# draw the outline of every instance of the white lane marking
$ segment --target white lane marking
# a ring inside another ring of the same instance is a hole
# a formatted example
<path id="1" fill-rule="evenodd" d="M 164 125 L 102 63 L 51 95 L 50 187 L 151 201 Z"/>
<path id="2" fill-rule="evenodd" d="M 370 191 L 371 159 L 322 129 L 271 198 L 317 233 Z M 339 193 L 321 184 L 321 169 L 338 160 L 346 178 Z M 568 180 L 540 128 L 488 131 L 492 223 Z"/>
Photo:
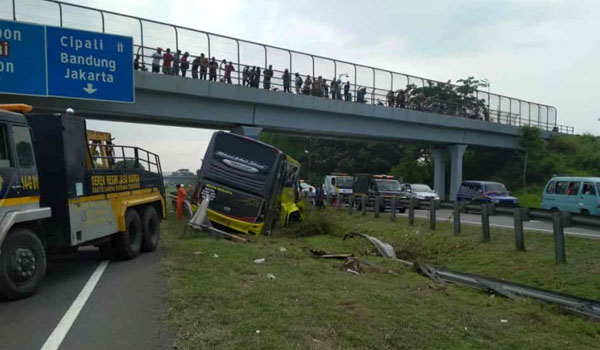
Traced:
<path id="1" fill-rule="evenodd" d="M 100 263 L 67 311 L 41 348 L 41 350 L 57 350 L 75 321 L 105 270 L 109 263 L 109 261 L 105 260 Z"/>
<path id="2" fill-rule="evenodd" d="M 563 232 L 567 235 L 577 236 L 584 237 L 588 237 L 596 239 L 600 239 L 600 235 L 596 234 L 582 233 L 578 232 L 566 231 Z M 537 228 L 533 228 L 524 226 L 524 230 L 529 231 L 535 231 L 554 234 L 554 231 L 552 230 Z M 505 225 L 490 223 L 490 226 L 494 227 L 507 228 L 511 229 L 515 226 L 509 225 Z M 476 225 L 481 225 L 481 222 L 467 221 L 461 219 L 461 223 Z M 450 219 L 438 218 L 437 217 L 437 221 L 443 221 L 450 222 Z M 415 215 L 415 217 L 429 219 L 429 216 Z M 405 213 L 400 215 L 406 216 L 409 215 Z"/>

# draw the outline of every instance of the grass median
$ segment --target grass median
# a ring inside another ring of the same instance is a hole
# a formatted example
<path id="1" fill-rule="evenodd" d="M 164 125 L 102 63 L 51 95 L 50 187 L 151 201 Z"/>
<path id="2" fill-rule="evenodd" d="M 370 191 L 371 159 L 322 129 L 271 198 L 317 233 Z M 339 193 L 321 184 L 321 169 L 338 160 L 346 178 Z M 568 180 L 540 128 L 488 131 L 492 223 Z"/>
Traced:
<path id="1" fill-rule="evenodd" d="M 481 243 L 480 227 L 463 225 L 463 234 L 454 237 L 450 224 L 438 222 L 438 230 L 430 232 L 426 222 L 417 219 L 415 227 L 409 227 L 405 217 L 391 223 L 388 214 L 376 220 L 370 213 L 365 217 L 329 208 L 325 215 L 336 223 L 331 234 L 299 237 L 290 232 L 268 237 L 257 237 L 247 244 L 235 243 L 190 231 L 181 239 L 185 223 L 170 218 L 163 225 L 163 243 L 167 252 L 163 267 L 168 286 L 167 299 L 171 307 L 166 319 L 177 335 L 177 344 L 180 349 L 222 348 L 267 349 L 407 348 L 596 348 L 600 340 L 600 324 L 566 313 L 558 307 L 527 299 L 509 300 L 457 285 L 439 286 L 398 263 L 375 256 L 373 245 L 361 238 L 341 239 L 348 232 L 364 232 L 392 244 L 400 258 L 434 264 L 465 272 L 470 272 L 596 299 L 600 298 L 600 242 L 567 237 L 567 264 L 557 265 L 554 261 L 552 236 L 526 233 L 527 252 L 515 252 L 512 231 L 492 228 L 492 243 Z M 339 260 L 313 259 L 310 249 L 324 250 L 330 253 L 352 253 L 358 258 L 361 268 L 359 276 L 346 270 Z M 262 257 L 266 260 L 261 265 L 253 262 Z"/>

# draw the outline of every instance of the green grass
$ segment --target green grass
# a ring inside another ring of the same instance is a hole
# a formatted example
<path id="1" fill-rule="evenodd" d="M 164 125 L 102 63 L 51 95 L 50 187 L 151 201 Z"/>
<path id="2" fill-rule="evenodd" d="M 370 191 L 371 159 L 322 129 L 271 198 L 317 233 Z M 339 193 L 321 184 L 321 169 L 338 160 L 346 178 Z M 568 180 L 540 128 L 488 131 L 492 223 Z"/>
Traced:
<path id="1" fill-rule="evenodd" d="M 600 298 L 600 242 L 567 238 L 567 264 L 557 265 L 554 260 L 551 236 L 526 234 L 527 252 L 515 252 L 511 232 L 492 228 L 492 243 L 481 243 L 479 227 L 463 226 L 462 236 L 453 236 L 449 224 L 438 223 L 438 230 L 431 233 L 422 221 L 410 228 L 403 217 L 393 224 L 386 215 L 376 219 L 331 210 L 327 213 L 341 223 L 333 234 L 297 238 L 291 235 L 255 238 L 251 243 L 243 244 L 208 237 L 204 234 L 189 231 L 185 239 L 180 238 L 185 223 L 170 219 L 163 224 L 163 243 L 167 252 L 163 265 L 168 287 L 167 299 L 171 307 L 166 319 L 177 335 L 177 344 L 180 349 L 369 349 L 457 348 L 462 349 L 503 348 L 542 348 L 546 349 L 597 348 L 600 341 L 600 324 L 566 313 L 558 307 L 527 299 L 513 301 L 457 285 L 442 288 L 399 263 L 374 256 L 374 248 L 363 238 L 342 239 L 344 232 L 359 231 L 371 234 L 392 244 L 401 258 L 436 264 L 462 271 L 476 273 L 592 298 Z M 311 258 L 310 248 L 336 253 L 353 253 L 360 259 L 362 270 L 360 275 L 350 274 L 340 267 L 342 262 Z M 256 258 L 266 258 L 263 264 L 254 264 Z M 267 274 L 275 275 L 276 279 L 267 279 Z"/>
<path id="2" fill-rule="evenodd" d="M 520 206 L 525 207 L 540 208 L 542 199 L 542 191 L 543 191 L 542 187 L 531 187 L 524 190 L 518 190 L 510 193 L 519 199 Z"/>

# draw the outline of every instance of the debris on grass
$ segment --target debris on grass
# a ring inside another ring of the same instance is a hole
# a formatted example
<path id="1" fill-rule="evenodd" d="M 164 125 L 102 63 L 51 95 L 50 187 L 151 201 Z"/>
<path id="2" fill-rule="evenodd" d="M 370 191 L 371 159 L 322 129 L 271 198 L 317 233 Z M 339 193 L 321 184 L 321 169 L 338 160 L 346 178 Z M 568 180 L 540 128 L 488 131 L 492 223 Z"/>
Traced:
<path id="1" fill-rule="evenodd" d="M 310 251 L 313 255 L 313 257 L 327 259 L 345 259 L 354 255 L 352 254 L 330 254 L 327 252 L 323 250 L 311 249 L 309 249 Z"/>
<path id="2" fill-rule="evenodd" d="M 279 250 L 281 252 L 287 252 L 287 249 L 284 247 L 280 247 Z"/>
<path id="3" fill-rule="evenodd" d="M 200 251 L 196 251 L 192 253 L 195 255 L 200 255 L 203 253 Z"/>
<path id="4" fill-rule="evenodd" d="M 218 254 L 214 253 L 216 254 L 213 254 L 213 258 L 218 258 L 219 257 Z"/>
<path id="5" fill-rule="evenodd" d="M 269 279 L 275 280 L 276 279 L 275 275 L 274 275 L 270 273 L 268 273 L 267 275 L 266 273 L 266 277 Z"/>
<path id="6" fill-rule="evenodd" d="M 265 258 L 258 258 L 260 259 L 256 259 L 255 258 L 254 263 L 259 264 L 263 264 L 265 262 Z"/>
<path id="7" fill-rule="evenodd" d="M 374 245 L 381 256 L 388 258 L 397 259 L 397 257 L 394 248 L 390 244 L 383 242 L 376 238 L 362 233 L 356 233 L 352 232 L 345 235 L 343 239 L 345 239 L 348 237 L 352 237 L 359 236 L 364 238 L 370 241 Z"/>
<path id="8" fill-rule="evenodd" d="M 360 269 L 360 264 L 358 259 L 354 257 L 347 257 L 343 263 L 341 267 L 347 271 L 348 272 L 353 273 L 358 275 L 360 273 L 361 267 Z"/>

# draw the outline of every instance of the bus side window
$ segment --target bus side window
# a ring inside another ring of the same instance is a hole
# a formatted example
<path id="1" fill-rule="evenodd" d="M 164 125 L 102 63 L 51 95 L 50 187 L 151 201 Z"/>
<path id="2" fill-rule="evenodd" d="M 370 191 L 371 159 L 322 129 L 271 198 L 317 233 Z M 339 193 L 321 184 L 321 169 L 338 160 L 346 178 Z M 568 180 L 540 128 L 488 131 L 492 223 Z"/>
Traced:
<path id="1" fill-rule="evenodd" d="M 570 182 L 567 191 L 567 195 L 570 196 L 575 196 L 579 194 L 579 190 L 581 183 L 579 182 Z"/>
<path id="2" fill-rule="evenodd" d="M 564 181 L 559 181 L 556 183 L 556 187 L 555 194 L 560 195 L 565 195 L 567 192 L 568 182 Z"/>
<path id="3" fill-rule="evenodd" d="M 6 130 L 6 125 L 2 124 L 0 124 L 0 168 L 9 168 L 13 167 L 10 160 L 10 155 L 9 151 L 7 135 Z"/>
<path id="4" fill-rule="evenodd" d="M 596 196 L 596 192 L 593 184 L 591 183 L 584 183 L 581 193 L 583 195 L 585 195 Z"/>
<path id="5" fill-rule="evenodd" d="M 548 194 L 554 194 L 556 191 L 556 183 L 555 181 L 551 181 L 547 187 L 546 192 Z"/>
<path id="6" fill-rule="evenodd" d="M 335 179 L 333 176 L 331 179 L 331 185 L 335 186 Z"/>

